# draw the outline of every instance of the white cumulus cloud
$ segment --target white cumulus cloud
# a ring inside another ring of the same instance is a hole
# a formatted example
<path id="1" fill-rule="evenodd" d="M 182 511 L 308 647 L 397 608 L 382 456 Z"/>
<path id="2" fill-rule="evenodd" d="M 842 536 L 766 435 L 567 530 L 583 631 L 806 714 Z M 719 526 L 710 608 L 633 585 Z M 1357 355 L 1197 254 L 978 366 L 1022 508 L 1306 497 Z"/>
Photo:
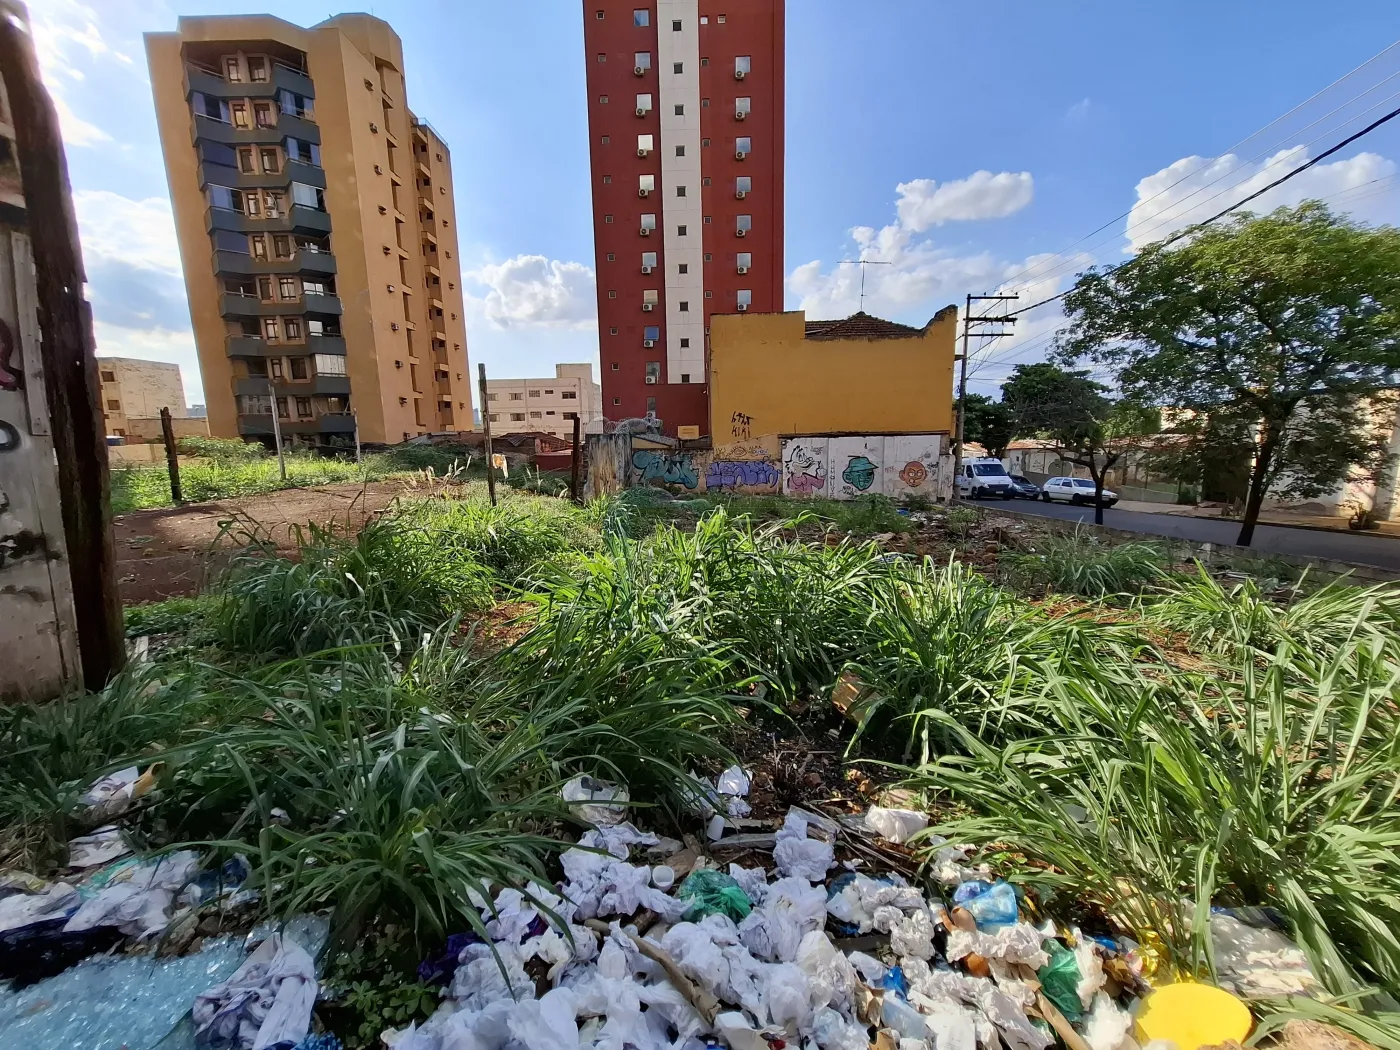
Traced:
<path id="1" fill-rule="evenodd" d="M 521 254 L 502 262 L 486 264 L 464 275 L 487 289 L 485 295 L 477 300 L 481 315 L 498 328 L 541 326 L 584 328 L 596 324 L 595 280 L 593 271 L 582 263 L 549 259 L 542 255 Z"/>
<path id="2" fill-rule="evenodd" d="M 77 113 L 69 96 L 70 87 L 80 91 L 91 85 L 85 67 L 95 68 L 100 62 L 135 73 L 139 68 L 126 51 L 114 44 L 102 28 L 100 16 L 94 7 L 72 0 L 46 0 L 31 7 L 33 38 L 42 73 L 55 105 L 65 143 L 71 147 L 93 147 L 113 140 L 109 133 Z"/>
<path id="3" fill-rule="evenodd" d="M 969 221 L 1004 218 L 1028 206 L 1033 198 L 1033 178 L 1029 172 L 993 172 L 980 170 L 965 178 L 941 183 L 931 179 L 918 179 L 896 185 L 898 196 L 896 208 L 901 225 L 915 233 L 952 221 Z"/>
<path id="4" fill-rule="evenodd" d="M 1127 249 L 1134 252 L 1185 227 L 1208 218 L 1251 193 L 1257 191 L 1310 159 L 1306 147 L 1296 146 L 1254 163 L 1230 153 L 1216 158 L 1186 157 L 1138 181 L 1136 201 L 1126 222 Z M 1360 192 L 1367 187 L 1383 189 L 1397 172 L 1396 163 L 1375 153 L 1364 152 L 1346 159 L 1316 165 L 1249 203 L 1245 210 L 1260 214 L 1307 200 L 1335 198 L 1335 207 L 1363 220 L 1384 219 L 1393 215 L 1393 198 L 1382 192 Z"/>
<path id="5" fill-rule="evenodd" d="M 106 190 L 85 190 L 74 193 L 74 203 L 79 225 L 83 252 L 88 259 L 95 257 L 123 262 L 138 268 L 177 276 L 181 275 L 181 264 L 171 204 L 167 198 L 155 197 L 136 200 Z"/>

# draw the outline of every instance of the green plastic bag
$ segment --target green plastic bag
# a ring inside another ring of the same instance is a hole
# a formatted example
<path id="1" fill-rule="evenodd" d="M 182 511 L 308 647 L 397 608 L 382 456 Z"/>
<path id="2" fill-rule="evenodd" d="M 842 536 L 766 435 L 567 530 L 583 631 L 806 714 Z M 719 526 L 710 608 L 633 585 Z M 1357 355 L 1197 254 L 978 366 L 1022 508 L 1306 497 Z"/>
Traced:
<path id="1" fill-rule="evenodd" d="M 715 914 L 725 915 L 737 922 L 748 916 L 752 909 L 752 903 L 734 879 L 720 871 L 706 868 L 694 871 L 684 880 L 676 894 L 677 899 L 692 901 L 692 906 L 683 914 L 683 921 L 696 922 L 708 915 Z"/>
<path id="2" fill-rule="evenodd" d="M 1067 949 L 1056 940 L 1045 940 L 1042 947 L 1050 956 L 1049 962 L 1037 972 L 1043 993 L 1068 1021 L 1075 1023 L 1081 1019 L 1083 1012 L 1078 992 L 1081 975 L 1074 953 Z"/>

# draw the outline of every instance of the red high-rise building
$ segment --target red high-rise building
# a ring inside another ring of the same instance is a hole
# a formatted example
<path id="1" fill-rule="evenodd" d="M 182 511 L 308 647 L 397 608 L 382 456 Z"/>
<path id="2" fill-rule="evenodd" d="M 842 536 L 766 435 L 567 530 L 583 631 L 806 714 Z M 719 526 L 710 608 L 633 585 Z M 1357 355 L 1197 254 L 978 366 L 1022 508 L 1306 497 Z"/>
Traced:
<path id="1" fill-rule="evenodd" d="M 784 0 L 585 0 L 584 8 L 603 411 L 609 421 L 655 414 L 669 435 L 689 426 L 709 434 L 707 334 L 711 314 L 783 309 Z"/>

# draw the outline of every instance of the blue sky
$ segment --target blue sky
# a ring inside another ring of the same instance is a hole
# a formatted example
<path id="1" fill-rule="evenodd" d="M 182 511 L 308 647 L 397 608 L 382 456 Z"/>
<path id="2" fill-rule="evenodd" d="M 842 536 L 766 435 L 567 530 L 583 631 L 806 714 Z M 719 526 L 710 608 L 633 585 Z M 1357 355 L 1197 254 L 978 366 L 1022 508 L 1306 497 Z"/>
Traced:
<path id="1" fill-rule="evenodd" d="M 1010 287 L 1032 301 L 1063 289 L 1085 265 L 1120 260 L 1135 247 L 1218 210 L 1400 103 L 1400 46 L 1259 135 L 1250 136 L 1400 38 L 1400 8 L 1390 0 L 1359 0 L 1325 7 L 1293 0 L 1258 3 L 936 3 L 931 0 L 789 0 L 787 18 L 786 268 L 788 308 L 837 317 L 857 309 L 858 270 L 837 261 L 864 256 L 892 263 L 869 269 L 867 310 L 917 324 L 965 294 Z M 468 350 L 497 377 L 547 373 L 555 361 L 596 360 L 581 5 L 575 0 L 379 0 L 371 8 L 404 38 L 410 106 L 439 130 L 453 147 L 461 253 L 468 280 Z M 207 3 L 175 0 L 30 0 L 41 61 L 61 110 L 101 351 L 180 362 L 191 401 L 202 401 L 140 35 L 174 28 L 177 15 L 264 11 L 266 0 Z M 1394 222 L 1400 202 L 1399 119 L 1260 201 L 1264 208 L 1316 195 L 1368 222 Z M 1057 313 L 1048 307 L 1024 318 L 1017 340 L 980 353 L 973 388 L 990 393 L 1016 360 L 1040 357 Z M 307 26 L 332 13 L 324 1 L 279 0 L 278 15 Z"/>

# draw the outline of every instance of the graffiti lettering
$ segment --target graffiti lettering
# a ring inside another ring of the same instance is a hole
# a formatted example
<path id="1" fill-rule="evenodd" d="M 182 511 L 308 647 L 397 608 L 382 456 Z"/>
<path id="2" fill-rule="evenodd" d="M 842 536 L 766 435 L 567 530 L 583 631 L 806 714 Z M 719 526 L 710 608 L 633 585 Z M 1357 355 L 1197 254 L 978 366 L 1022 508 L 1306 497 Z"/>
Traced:
<path id="1" fill-rule="evenodd" d="M 869 458 L 863 455 L 850 456 L 847 465 L 841 474 L 842 480 L 856 489 L 863 492 L 870 489 L 876 477 L 877 467 Z"/>
<path id="2" fill-rule="evenodd" d="M 787 445 L 785 452 L 786 489 L 789 494 L 798 495 L 810 495 L 825 486 L 826 476 L 826 467 L 823 456 L 816 449 L 795 441 Z"/>
<path id="3" fill-rule="evenodd" d="M 735 410 L 731 417 L 731 430 L 733 438 L 743 440 L 749 439 L 751 435 L 752 416 Z"/>
<path id="4" fill-rule="evenodd" d="M 669 453 L 650 450 L 637 450 L 632 453 L 632 465 L 637 474 L 638 483 L 658 482 L 669 485 L 681 485 L 688 489 L 696 489 L 699 479 L 690 453 Z"/>
<path id="5" fill-rule="evenodd" d="M 776 489 L 779 479 L 779 472 L 772 463 L 757 461 L 725 461 L 717 460 L 710 463 L 706 476 L 706 489 L 761 488 Z"/>

